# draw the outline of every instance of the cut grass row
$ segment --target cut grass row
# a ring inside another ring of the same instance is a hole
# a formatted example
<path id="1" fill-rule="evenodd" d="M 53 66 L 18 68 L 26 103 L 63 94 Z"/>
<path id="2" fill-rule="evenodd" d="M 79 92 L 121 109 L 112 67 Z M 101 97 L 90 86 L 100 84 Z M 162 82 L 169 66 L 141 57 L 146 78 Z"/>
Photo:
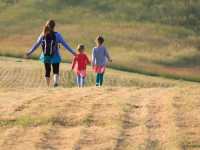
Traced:
<path id="1" fill-rule="evenodd" d="M 158 72 L 151 70 L 151 71 L 147 69 L 139 68 L 135 68 L 133 67 L 131 68 L 116 64 L 110 64 L 112 63 L 108 64 L 107 65 L 108 68 L 117 70 L 122 71 L 128 72 L 141 74 L 145 75 L 158 77 L 162 77 L 170 79 L 180 80 L 187 81 L 195 82 L 199 83 L 200 81 L 200 77 L 196 77 L 184 76 L 179 74 L 177 75 L 169 74 L 164 72 L 162 73 L 163 72 Z M 17 55 L 9 54 L 2 54 L 4 55 L 0 55 L 1 56 L 11 57 L 16 58 L 22 58 L 23 54 L 15 54 Z M 35 56 L 31 56 L 31 59 L 36 60 L 38 60 L 39 56 L 33 55 Z M 63 60 L 63 63 L 70 63 L 73 61 L 69 60 Z M 73 85 L 75 85 L 74 83 Z"/>
<path id="2" fill-rule="evenodd" d="M 166 149 L 170 150 L 177 149 L 186 149 L 199 148 L 199 122 L 198 113 L 199 107 L 197 98 L 199 97 L 199 86 L 191 85 L 187 87 L 159 88 L 125 88 L 117 87 L 95 88 L 82 88 L 80 94 L 80 88 L 73 88 L 69 89 L 63 88 L 42 89 L 35 88 L 35 91 L 30 89 L 29 92 L 32 98 L 22 94 L 28 90 L 20 88 L 18 93 L 14 93 L 8 97 L 7 103 L 3 103 L 0 105 L 11 105 L 13 111 L 5 116 L 1 116 L 0 121 L 0 135 L 9 135 L 0 139 L 0 146 L 5 149 L 11 147 L 9 149 L 27 146 L 31 149 L 35 147 L 42 149 L 48 148 L 67 149 L 90 148 L 95 149 L 99 148 L 104 149 L 132 149 L 132 148 L 145 150 L 146 149 L 153 150 Z M 24 100 L 18 99 L 18 103 L 13 104 L 13 97 L 18 96 L 20 93 Z M 26 104 L 27 100 L 32 102 L 27 106 L 20 110 L 16 109 Z M 38 95 L 43 95 L 43 97 L 38 98 Z M 31 132 L 32 139 L 28 136 Z M 9 89 L 8 93 L 13 93 Z M 31 130 L 36 130 L 33 134 Z M 30 144 L 26 146 L 27 141 Z M 70 138 L 75 136 L 77 138 Z M 57 95 L 56 97 L 51 95 Z"/>
<path id="3" fill-rule="evenodd" d="M 0 77 L 1 79 L 0 84 L 1 82 L 0 87 L 4 88 L 13 87 L 45 87 L 44 76 L 44 67 L 42 63 L 38 61 L 29 59 L 27 60 L 20 58 L 2 57 L 1 55 L 0 60 L 1 61 L 0 68 L 1 72 Z M 134 86 L 145 87 L 162 87 L 164 88 L 176 86 L 179 81 L 164 79 L 163 78 L 151 77 L 143 75 L 126 72 L 120 71 L 115 70 L 107 68 L 105 75 L 104 86 L 126 86 L 130 87 Z M 74 73 L 75 72 L 70 72 L 70 64 L 65 63 L 61 63 L 60 72 L 60 86 L 65 87 L 72 87 L 76 86 L 76 77 Z M 94 86 L 95 82 L 95 74 L 90 66 L 89 65 L 87 70 L 86 85 L 89 86 Z"/>

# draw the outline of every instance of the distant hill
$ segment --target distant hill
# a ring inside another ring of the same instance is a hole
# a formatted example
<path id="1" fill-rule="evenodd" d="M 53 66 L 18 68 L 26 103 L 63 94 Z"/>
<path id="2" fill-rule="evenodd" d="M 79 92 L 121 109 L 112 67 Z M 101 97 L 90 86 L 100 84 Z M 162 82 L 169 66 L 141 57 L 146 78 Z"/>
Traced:
<path id="1" fill-rule="evenodd" d="M 58 9 L 65 9 L 66 7 L 85 8 L 90 9 L 88 10 L 93 10 L 95 14 L 101 13 L 106 14 L 108 20 L 109 19 L 121 21 L 130 21 L 149 22 L 165 24 L 170 25 L 180 26 L 191 29 L 199 30 L 200 18 L 200 13 L 199 9 L 200 5 L 200 2 L 196 0 L 168 0 L 164 1 L 160 0 L 126 0 L 125 2 L 120 0 L 105 0 L 101 1 L 89 0 L 85 1 L 79 0 L 44 0 L 34 0 L 27 2 L 23 0 L 0 0 L 1 5 L 0 9 L 1 11 L 11 6 L 16 5 L 20 5 L 19 2 L 22 4 L 27 3 L 38 8 L 39 4 L 41 9 L 45 9 L 52 11 Z M 51 7 L 56 6 L 53 8 Z"/>
<path id="2" fill-rule="evenodd" d="M 168 0 L 164 1 L 160 0 L 128 0 L 124 1 L 118 0 L 89 0 L 85 1 L 79 0 L 32 0 L 28 1 L 24 0 L 0 0 L 0 55 L 20 57 L 32 47 L 42 30 L 43 26 L 48 19 L 54 19 L 56 22 L 56 31 L 60 32 L 71 47 L 76 50 L 77 45 L 81 43 L 86 45 L 86 52 L 90 57 L 92 49 L 95 45 L 94 41 L 97 35 L 101 35 L 105 37 L 105 43 L 112 57 L 117 58 L 114 62 L 108 66 L 112 68 L 146 74 L 195 81 L 200 81 L 199 77 L 200 73 L 200 56 L 199 52 L 200 48 L 199 31 L 199 20 L 200 12 L 199 10 L 200 2 L 193 0 Z M 71 62 L 72 58 L 70 54 L 65 52 L 63 47 L 61 47 L 63 61 Z M 37 59 L 41 53 L 39 49 L 31 57 Z"/>

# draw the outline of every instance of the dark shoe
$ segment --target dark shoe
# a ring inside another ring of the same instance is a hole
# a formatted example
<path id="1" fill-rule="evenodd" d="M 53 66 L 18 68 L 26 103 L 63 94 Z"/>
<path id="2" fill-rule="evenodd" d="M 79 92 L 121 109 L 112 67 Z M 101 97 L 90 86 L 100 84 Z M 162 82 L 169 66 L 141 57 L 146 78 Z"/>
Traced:
<path id="1" fill-rule="evenodd" d="M 96 86 L 99 86 L 98 82 L 97 84 L 96 82 Z"/>
<path id="2" fill-rule="evenodd" d="M 54 87 L 58 87 L 58 83 L 54 83 Z"/>

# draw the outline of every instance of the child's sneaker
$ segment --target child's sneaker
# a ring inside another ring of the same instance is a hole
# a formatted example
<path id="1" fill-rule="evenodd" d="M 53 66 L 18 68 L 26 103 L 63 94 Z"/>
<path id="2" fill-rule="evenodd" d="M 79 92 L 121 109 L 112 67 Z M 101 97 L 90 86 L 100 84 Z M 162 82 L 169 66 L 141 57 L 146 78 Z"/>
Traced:
<path id="1" fill-rule="evenodd" d="M 54 87 L 58 87 L 58 83 L 54 83 Z"/>
<path id="2" fill-rule="evenodd" d="M 99 86 L 98 82 L 97 84 L 96 82 L 96 86 Z"/>

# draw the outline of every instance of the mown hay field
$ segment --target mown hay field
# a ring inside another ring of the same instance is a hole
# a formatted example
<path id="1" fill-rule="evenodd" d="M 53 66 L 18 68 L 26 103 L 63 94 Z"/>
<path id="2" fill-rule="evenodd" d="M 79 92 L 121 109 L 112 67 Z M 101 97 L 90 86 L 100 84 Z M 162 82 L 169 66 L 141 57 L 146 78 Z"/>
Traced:
<path id="1" fill-rule="evenodd" d="M 46 88 L 44 82 L 44 70 L 43 65 L 40 61 L 0 57 L 0 138 L 0 149 L 5 150 L 20 150 L 25 149 L 32 150 L 54 149 L 63 150 L 80 149 L 103 150 L 107 149 L 120 150 L 194 150 L 200 149 L 200 86 L 196 83 L 164 79 L 165 78 L 152 77 L 131 73 L 107 69 L 105 76 L 105 83 L 103 87 L 95 87 L 94 82 L 95 76 L 88 65 L 87 87 L 83 88 L 76 87 L 76 79 L 74 73 L 69 71 L 71 65 L 65 63 L 61 64 L 60 86 L 57 88 L 52 87 Z"/>

